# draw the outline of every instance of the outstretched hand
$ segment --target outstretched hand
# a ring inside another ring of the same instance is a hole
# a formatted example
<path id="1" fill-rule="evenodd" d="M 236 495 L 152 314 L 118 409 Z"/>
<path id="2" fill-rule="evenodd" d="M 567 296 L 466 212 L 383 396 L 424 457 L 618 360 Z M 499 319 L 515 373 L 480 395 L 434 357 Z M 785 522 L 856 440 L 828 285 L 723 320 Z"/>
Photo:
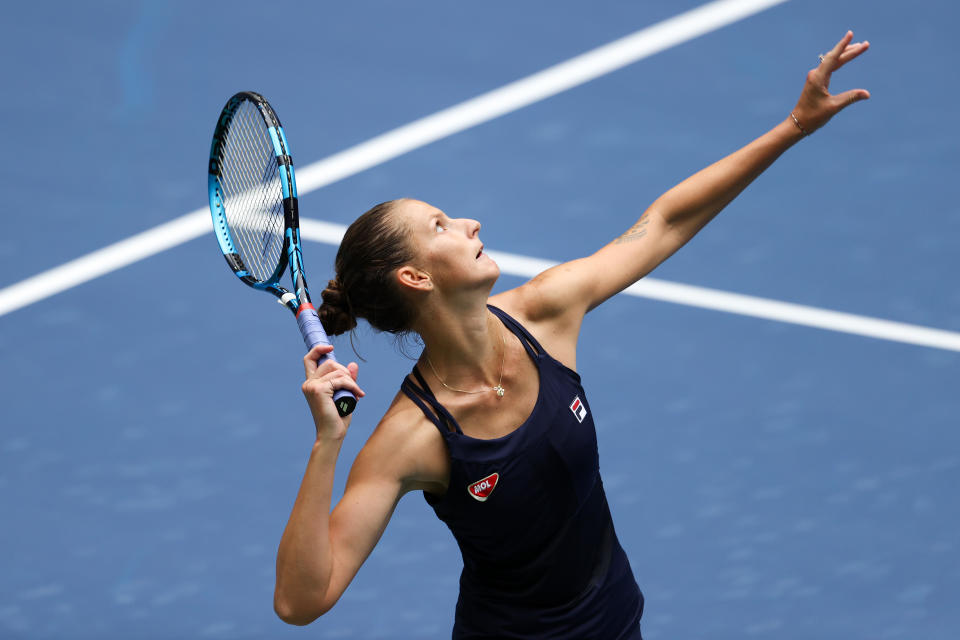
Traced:
<path id="1" fill-rule="evenodd" d="M 808 72 L 806 82 L 793 114 L 798 125 L 804 133 L 809 134 L 826 124 L 832 117 L 851 104 L 870 98 L 870 93 L 864 89 L 855 89 L 832 95 L 828 92 L 832 73 L 867 50 L 870 42 L 851 43 L 853 32 L 849 30 L 830 52 L 822 56 L 820 65 Z"/>

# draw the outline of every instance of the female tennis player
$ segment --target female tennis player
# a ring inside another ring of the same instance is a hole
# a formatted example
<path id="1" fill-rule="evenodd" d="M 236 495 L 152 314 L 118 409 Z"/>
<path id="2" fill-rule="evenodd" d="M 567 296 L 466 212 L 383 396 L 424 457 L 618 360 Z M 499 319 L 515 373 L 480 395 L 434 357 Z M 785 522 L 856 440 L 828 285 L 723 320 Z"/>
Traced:
<path id="1" fill-rule="evenodd" d="M 331 511 L 335 464 L 351 418 L 340 418 L 331 397 L 341 387 L 362 396 L 355 364 L 315 363 L 330 347 L 317 347 L 306 355 L 304 391 L 317 431 L 306 472 L 278 550 L 274 609 L 284 621 L 306 625 L 333 607 L 381 536 L 399 499 L 418 489 L 457 539 L 464 561 L 453 638 L 594 638 L 606 640 L 639 638 L 643 598 L 615 532 L 599 474 L 596 436 L 590 406 L 576 369 L 576 345 L 584 314 L 644 276 L 687 242 L 789 147 L 825 124 L 844 107 L 870 96 L 865 89 L 829 94 L 830 74 L 868 49 L 868 42 L 853 43 L 850 31 L 807 76 L 799 101 L 783 122 L 743 148 L 690 177 L 660 196 L 626 232 L 590 256 L 551 268 L 520 287 L 489 297 L 500 269 L 483 251 L 479 221 L 453 218 L 427 203 L 405 198 L 377 205 L 350 225 L 336 257 L 336 277 L 324 292 L 320 314 L 329 334 L 342 334 L 363 318 L 380 331 L 418 334 L 425 349 L 386 413 L 354 461 L 343 496 Z"/>

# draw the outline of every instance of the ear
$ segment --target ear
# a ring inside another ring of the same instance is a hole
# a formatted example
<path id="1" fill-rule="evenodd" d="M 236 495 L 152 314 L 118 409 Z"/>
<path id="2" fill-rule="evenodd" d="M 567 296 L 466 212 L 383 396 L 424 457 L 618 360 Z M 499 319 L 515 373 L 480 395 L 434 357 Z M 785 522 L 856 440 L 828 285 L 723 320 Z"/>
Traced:
<path id="1" fill-rule="evenodd" d="M 397 271 L 397 278 L 401 286 L 424 292 L 433 290 L 433 283 L 430 274 L 410 265 L 401 266 Z"/>

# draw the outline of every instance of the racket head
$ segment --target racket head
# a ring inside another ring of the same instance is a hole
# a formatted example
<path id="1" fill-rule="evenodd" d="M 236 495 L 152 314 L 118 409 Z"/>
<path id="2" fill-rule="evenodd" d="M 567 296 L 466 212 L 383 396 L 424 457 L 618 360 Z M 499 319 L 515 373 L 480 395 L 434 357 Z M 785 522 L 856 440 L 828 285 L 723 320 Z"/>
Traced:
<path id="1" fill-rule="evenodd" d="M 307 350 L 319 344 L 329 345 L 330 341 L 311 302 L 302 264 L 295 176 L 288 144 L 278 117 L 265 98 L 255 92 L 243 91 L 231 97 L 222 110 L 212 140 L 208 168 L 208 193 L 214 230 L 221 250 L 232 271 L 247 285 L 273 294 L 295 314 Z M 352 412 L 356 404 L 356 397 L 344 388 L 335 392 L 333 399 L 340 415 L 345 416 Z M 290 292 L 278 284 L 289 263 L 294 292 Z M 331 351 L 319 361 L 336 358 Z"/>
<path id="2" fill-rule="evenodd" d="M 279 119 L 267 100 L 255 92 L 245 91 L 236 94 L 229 99 L 220 114 L 211 143 L 208 172 L 209 203 L 216 237 L 228 265 L 246 285 L 272 293 L 285 302 L 283 297 L 291 295 L 278 284 L 287 266 L 292 230 L 298 229 L 295 180 L 289 148 Z"/>

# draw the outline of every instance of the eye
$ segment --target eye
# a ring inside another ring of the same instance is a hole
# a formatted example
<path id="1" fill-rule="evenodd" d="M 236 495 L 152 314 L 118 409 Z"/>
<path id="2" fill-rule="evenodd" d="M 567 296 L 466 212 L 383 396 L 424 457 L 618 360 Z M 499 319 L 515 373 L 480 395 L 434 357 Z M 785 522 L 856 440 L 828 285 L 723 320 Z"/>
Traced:
<path id="1" fill-rule="evenodd" d="M 437 233 L 442 233 L 446 231 L 447 229 L 438 220 L 435 224 L 435 229 Z"/>

